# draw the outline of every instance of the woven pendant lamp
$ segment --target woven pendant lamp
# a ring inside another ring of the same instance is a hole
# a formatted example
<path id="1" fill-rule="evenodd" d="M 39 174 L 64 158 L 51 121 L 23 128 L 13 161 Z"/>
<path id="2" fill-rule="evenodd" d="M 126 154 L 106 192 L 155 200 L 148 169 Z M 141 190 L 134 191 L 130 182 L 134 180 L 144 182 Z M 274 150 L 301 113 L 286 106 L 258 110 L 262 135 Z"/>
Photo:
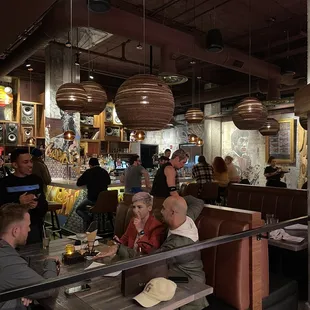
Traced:
<path id="1" fill-rule="evenodd" d="M 195 107 L 188 109 L 185 115 L 185 117 L 186 121 L 190 124 L 197 123 L 201 123 L 204 118 L 204 113 L 198 108 L 193 108 Z"/>
<path id="2" fill-rule="evenodd" d="M 301 126 L 304 130 L 307 130 L 307 122 L 308 120 L 306 116 L 300 116 L 299 118 L 299 122 Z"/>
<path id="3" fill-rule="evenodd" d="M 95 82 L 91 81 L 86 81 L 81 83 L 86 92 L 87 96 L 87 103 L 81 113 L 81 114 L 86 115 L 97 115 L 101 113 L 105 108 L 107 101 L 107 96 L 106 92 L 101 86 L 101 85 Z"/>
<path id="4" fill-rule="evenodd" d="M 59 108 L 64 111 L 73 113 L 76 112 L 80 112 L 83 110 L 87 103 L 87 95 L 82 85 L 77 83 L 66 83 L 62 85 L 61 85 L 57 91 L 56 96 L 56 101 Z"/>
<path id="5" fill-rule="evenodd" d="M 234 123 L 238 129 L 245 130 L 258 130 L 264 125 L 267 120 L 267 108 L 256 98 L 252 97 L 248 97 L 244 99 L 238 104 L 237 104 L 233 111 L 232 118 Z"/>
<path id="6" fill-rule="evenodd" d="M 170 121 L 173 115 L 174 109 L 174 99 L 170 88 L 156 76 L 147 74 L 140 75 L 136 75 L 129 78 L 121 85 L 117 92 L 115 99 L 115 105 L 117 114 L 123 125 L 129 129 L 134 130 L 147 130 L 145 131 L 159 130 L 163 129 Z"/>
<path id="7" fill-rule="evenodd" d="M 260 133 L 264 136 L 270 136 L 277 135 L 279 131 L 280 127 L 278 121 L 273 118 L 268 118 L 266 122 L 259 130 Z"/>

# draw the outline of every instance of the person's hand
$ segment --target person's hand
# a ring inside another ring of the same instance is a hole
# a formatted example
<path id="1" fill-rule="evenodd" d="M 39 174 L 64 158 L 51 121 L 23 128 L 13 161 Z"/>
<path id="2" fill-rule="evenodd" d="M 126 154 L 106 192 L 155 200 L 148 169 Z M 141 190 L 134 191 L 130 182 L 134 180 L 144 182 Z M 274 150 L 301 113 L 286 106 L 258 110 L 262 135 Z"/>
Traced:
<path id="1" fill-rule="evenodd" d="M 28 307 L 32 302 L 32 300 L 24 297 L 22 297 L 21 300 L 22 304 L 26 307 Z"/>
<path id="2" fill-rule="evenodd" d="M 114 245 L 112 246 L 111 246 L 105 249 L 99 254 L 98 255 L 93 257 L 94 260 L 101 258 L 112 256 L 116 255 L 116 254 L 118 250 L 118 245 Z"/>
<path id="3" fill-rule="evenodd" d="M 32 201 L 27 204 L 30 206 L 31 210 L 32 209 L 36 208 L 38 204 L 38 201 L 36 200 L 32 200 Z"/>
<path id="4" fill-rule="evenodd" d="M 51 256 L 46 259 L 55 261 L 56 265 L 56 268 L 57 276 L 59 275 L 61 266 L 61 262 L 59 258 L 57 257 L 53 257 Z"/>
<path id="5" fill-rule="evenodd" d="M 34 201 L 35 198 L 36 200 L 36 196 L 33 194 L 29 194 L 26 192 L 20 196 L 19 199 L 20 204 L 29 204 Z"/>
<path id="6" fill-rule="evenodd" d="M 118 236 L 116 234 L 113 238 L 113 240 L 117 241 L 115 242 L 121 243 L 121 242 Z"/>
<path id="7" fill-rule="evenodd" d="M 140 233 L 140 231 L 142 231 L 144 227 L 143 228 L 142 222 L 140 216 L 136 216 L 138 217 L 135 217 L 133 223 L 138 233 Z"/>

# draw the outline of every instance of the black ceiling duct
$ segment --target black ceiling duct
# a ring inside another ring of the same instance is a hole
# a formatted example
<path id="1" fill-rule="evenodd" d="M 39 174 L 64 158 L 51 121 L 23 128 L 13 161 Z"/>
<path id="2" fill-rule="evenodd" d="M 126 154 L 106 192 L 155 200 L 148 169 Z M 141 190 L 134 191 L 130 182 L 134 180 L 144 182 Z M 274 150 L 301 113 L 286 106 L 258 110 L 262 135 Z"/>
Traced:
<path id="1" fill-rule="evenodd" d="M 285 58 L 281 67 L 281 71 L 282 75 L 289 76 L 294 76 L 296 73 L 295 69 L 295 65 L 294 60 L 290 57 L 286 57 L 288 58 Z"/>
<path id="2" fill-rule="evenodd" d="M 97 13 L 103 13 L 110 10 L 111 6 L 111 4 L 110 0 L 87 0 L 88 4 L 88 7 L 90 11 Z"/>
<path id="3" fill-rule="evenodd" d="M 207 34 L 206 45 L 206 46 L 207 51 L 214 53 L 218 53 L 222 51 L 224 47 L 223 44 L 222 35 L 219 29 L 217 29 L 213 28 L 215 29 L 210 29 Z"/>

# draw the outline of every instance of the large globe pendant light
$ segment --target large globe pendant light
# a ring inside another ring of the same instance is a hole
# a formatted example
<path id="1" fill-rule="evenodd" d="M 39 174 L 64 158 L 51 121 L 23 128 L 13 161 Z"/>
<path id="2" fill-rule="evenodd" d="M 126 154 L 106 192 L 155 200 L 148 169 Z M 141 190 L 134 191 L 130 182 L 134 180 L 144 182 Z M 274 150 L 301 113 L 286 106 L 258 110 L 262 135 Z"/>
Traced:
<path id="1" fill-rule="evenodd" d="M 85 90 L 81 84 L 75 83 L 66 83 L 62 85 L 61 85 L 57 91 L 56 96 L 56 100 L 58 107 L 62 110 L 66 112 L 72 113 L 79 112 L 83 111 L 83 110 L 87 104 L 87 94 Z"/>
<path id="2" fill-rule="evenodd" d="M 174 109 L 174 99 L 170 88 L 156 76 L 147 74 L 140 75 L 136 75 L 129 78 L 121 85 L 117 92 L 115 99 L 115 105 L 117 114 L 123 125 L 129 129 L 134 130 L 146 130 L 144 131 L 160 130 L 164 128 L 170 121 L 173 115 Z"/>
<path id="3" fill-rule="evenodd" d="M 204 118 L 204 114 L 203 111 L 198 108 L 189 108 L 185 114 L 185 118 L 186 120 L 189 124 L 200 123 L 201 123 Z"/>
<path id="4" fill-rule="evenodd" d="M 86 115 L 97 115 L 101 113 L 105 108 L 107 101 L 107 95 L 105 91 L 101 86 L 101 85 L 95 82 L 91 81 L 86 81 L 81 83 L 86 92 L 87 96 L 87 104 L 86 104 L 81 112 L 81 114 Z"/>
<path id="5" fill-rule="evenodd" d="M 270 136 L 277 135 L 279 131 L 280 127 L 278 121 L 273 118 L 268 118 L 264 125 L 259 129 L 259 132 L 264 136 Z"/>
<path id="6" fill-rule="evenodd" d="M 267 119 L 267 108 L 257 99 L 252 97 L 248 97 L 244 99 L 238 104 L 237 104 L 233 111 L 232 118 L 235 125 L 238 129 L 245 130 L 258 130 L 266 123 Z"/>

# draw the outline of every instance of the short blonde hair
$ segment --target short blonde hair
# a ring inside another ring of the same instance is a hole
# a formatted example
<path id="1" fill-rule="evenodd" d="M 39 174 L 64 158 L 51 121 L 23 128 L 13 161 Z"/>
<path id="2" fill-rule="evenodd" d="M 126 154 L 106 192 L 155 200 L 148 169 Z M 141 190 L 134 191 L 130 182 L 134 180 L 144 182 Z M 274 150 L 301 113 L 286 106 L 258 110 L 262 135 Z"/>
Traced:
<path id="1" fill-rule="evenodd" d="M 180 161 L 186 159 L 190 158 L 189 157 L 188 153 L 184 152 L 186 151 L 182 149 L 179 149 L 175 151 L 172 155 L 171 159 L 173 159 L 177 157 L 179 157 L 179 159 Z"/>
<path id="2" fill-rule="evenodd" d="M 139 192 L 135 194 L 132 198 L 132 203 L 139 201 L 141 201 L 147 205 L 148 206 L 152 206 L 153 204 L 153 198 L 149 193 L 145 192 Z"/>

